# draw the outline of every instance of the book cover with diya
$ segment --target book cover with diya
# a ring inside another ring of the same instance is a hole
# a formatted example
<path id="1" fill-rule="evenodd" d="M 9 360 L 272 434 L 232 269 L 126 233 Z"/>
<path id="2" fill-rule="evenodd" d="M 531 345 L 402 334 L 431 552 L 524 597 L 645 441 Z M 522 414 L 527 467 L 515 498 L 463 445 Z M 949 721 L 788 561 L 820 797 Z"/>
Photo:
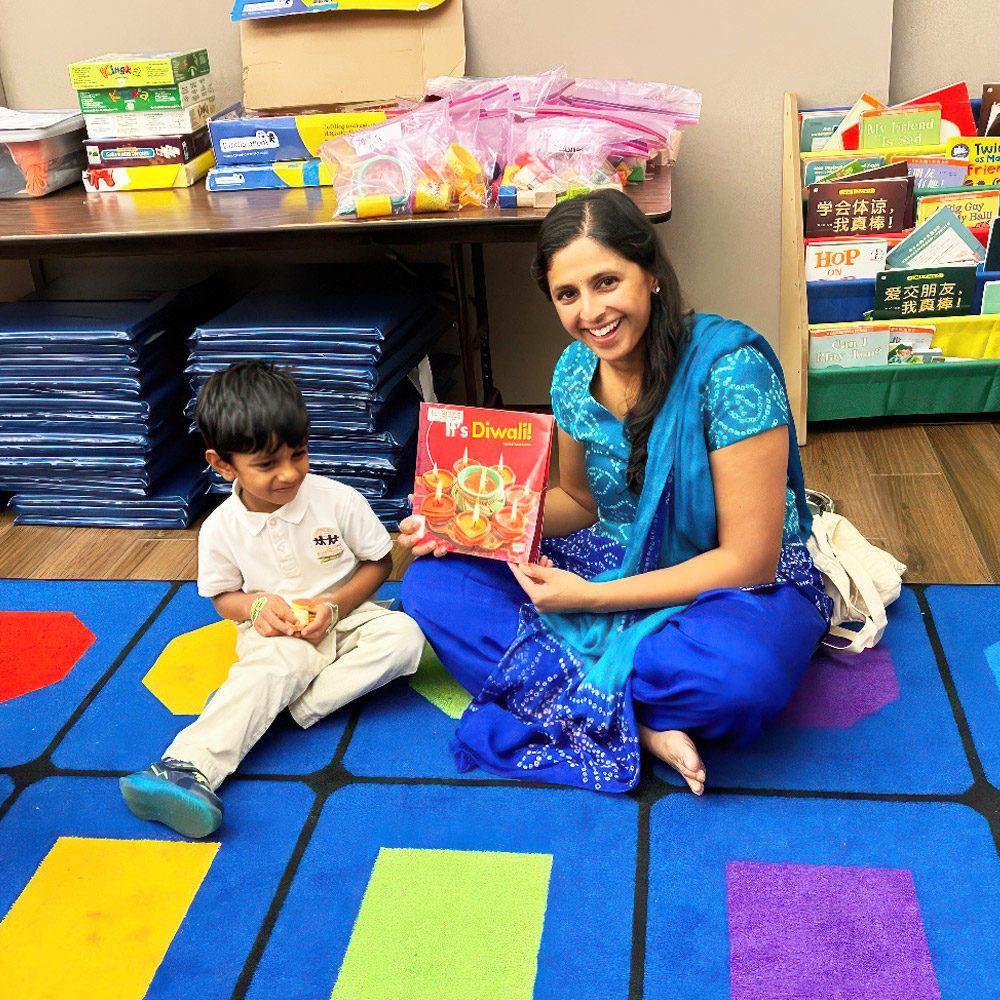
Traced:
<path id="1" fill-rule="evenodd" d="M 514 562 L 537 560 L 542 528 L 544 493 L 547 482 L 554 425 L 553 416 L 481 408 L 421 403 L 414 499 L 414 515 L 423 518 L 426 529 L 421 541 L 442 541 L 454 552 Z"/>

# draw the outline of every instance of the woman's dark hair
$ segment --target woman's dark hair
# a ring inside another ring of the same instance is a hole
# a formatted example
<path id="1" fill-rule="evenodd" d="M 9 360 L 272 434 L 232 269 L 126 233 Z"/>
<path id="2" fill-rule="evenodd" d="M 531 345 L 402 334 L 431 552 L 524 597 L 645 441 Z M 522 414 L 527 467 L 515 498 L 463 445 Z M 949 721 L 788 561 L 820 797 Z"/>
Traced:
<path id="1" fill-rule="evenodd" d="M 616 190 L 598 190 L 560 203 L 548 213 L 541 225 L 531 272 L 543 293 L 551 299 L 548 275 L 554 255 L 580 237 L 588 237 L 641 267 L 655 278 L 660 290 L 652 295 L 649 322 L 644 340 L 646 352 L 639 395 L 625 417 L 625 436 L 631 445 L 625 484 L 636 493 L 640 493 L 644 480 L 649 436 L 656 416 L 665 401 L 681 350 L 689 334 L 691 310 L 685 308 L 676 274 L 660 244 L 652 224 L 630 198 Z"/>
<path id="2" fill-rule="evenodd" d="M 228 463 L 234 453 L 270 452 L 284 444 L 296 449 L 308 441 L 309 417 L 301 392 L 290 373 L 269 363 L 251 361 L 237 363 L 212 374 L 199 392 L 196 409 L 196 421 L 207 448 L 214 450 Z"/>

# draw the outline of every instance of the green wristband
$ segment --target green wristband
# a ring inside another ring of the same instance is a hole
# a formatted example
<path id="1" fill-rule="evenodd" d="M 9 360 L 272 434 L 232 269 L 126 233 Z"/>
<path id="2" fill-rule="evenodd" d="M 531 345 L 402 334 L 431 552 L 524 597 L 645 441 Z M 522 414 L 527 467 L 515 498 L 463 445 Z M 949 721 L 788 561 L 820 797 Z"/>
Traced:
<path id="1" fill-rule="evenodd" d="M 255 623 L 256 619 L 266 603 L 267 597 L 262 597 L 255 600 L 254 601 L 251 606 L 249 620 L 252 626 Z"/>

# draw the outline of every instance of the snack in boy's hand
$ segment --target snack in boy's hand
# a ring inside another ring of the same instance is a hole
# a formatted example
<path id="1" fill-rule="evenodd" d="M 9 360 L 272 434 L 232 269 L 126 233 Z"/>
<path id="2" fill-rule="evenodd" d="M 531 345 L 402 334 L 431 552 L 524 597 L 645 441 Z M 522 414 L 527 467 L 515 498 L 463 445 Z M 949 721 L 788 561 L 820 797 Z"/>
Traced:
<path id="1" fill-rule="evenodd" d="M 421 405 L 413 514 L 423 519 L 425 532 L 421 540 L 442 542 L 454 552 L 516 562 L 537 560 L 542 524 L 544 493 L 547 480 L 554 423 L 552 416 L 489 409 L 425 403 Z"/>
<path id="2" fill-rule="evenodd" d="M 299 625 L 303 627 L 307 626 L 316 616 L 316 611 L 296 602 L 291 602 L 291 610 Z"/>

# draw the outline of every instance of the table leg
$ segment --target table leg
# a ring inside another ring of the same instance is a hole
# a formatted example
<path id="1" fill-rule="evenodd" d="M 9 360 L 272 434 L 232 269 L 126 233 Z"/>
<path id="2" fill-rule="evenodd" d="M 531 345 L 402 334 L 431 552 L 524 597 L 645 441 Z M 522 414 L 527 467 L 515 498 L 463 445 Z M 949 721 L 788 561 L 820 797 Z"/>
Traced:
<path id="1" fill-rule="evenodd" d="M 487 293 L 483 246 L 481 243 L 474 243 L 470 246 L 473 272 L 473 297 L 476 313 L 476 332 L 479 345 L 481 372 L 484 406 L 491 407 L 499 407 L 503 405 L 501 392 L 494 386 L 492 367 Z"/>
<path id="2" fill-rule="evenodd" d="M 469 315 L 468 287 L 463 244 L 453 242 L 450 246 L 452 275 L 452 282 L 456 299 L 456 311 L 465 394 L 465 404 L 474 406 L 478 404 L 474 356 L 473 352 L 475 332 L 472 328 Z"/>

